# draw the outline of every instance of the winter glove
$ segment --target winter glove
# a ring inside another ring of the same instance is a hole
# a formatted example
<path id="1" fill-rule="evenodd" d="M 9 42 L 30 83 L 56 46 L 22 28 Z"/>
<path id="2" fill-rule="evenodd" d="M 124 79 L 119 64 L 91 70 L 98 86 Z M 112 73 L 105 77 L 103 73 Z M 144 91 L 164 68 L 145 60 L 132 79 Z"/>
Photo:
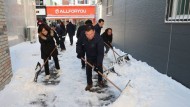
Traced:
<path id="1" fill-rule="evenodd" d="M 99 68 L 96 66 L 94 66 L 94 71 L 97 72 L 99 71 Z"/>

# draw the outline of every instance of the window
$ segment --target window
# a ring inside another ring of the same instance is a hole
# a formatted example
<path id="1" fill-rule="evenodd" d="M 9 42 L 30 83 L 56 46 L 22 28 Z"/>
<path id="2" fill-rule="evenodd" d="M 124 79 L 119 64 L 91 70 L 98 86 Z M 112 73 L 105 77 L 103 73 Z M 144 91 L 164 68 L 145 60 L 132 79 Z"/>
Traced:
<path id="1" fill-rule="evenodd" d="M 43 0 L 36 0 L 36 5 L 43 5 Z"/>
<path id="2" fill-rule="evenodd" d="M 36 0 L 36 5 L 40 5 L 40 0 Z"/>
<path id="3" fill-rule="evenodd" d="M 113 0 L 107 0 L 107 1 L 106 14 L 109 15 L 113 15 Z"/>
<path id="4" fill-rule="evenodd" d="M 88 0 L 78 0 L 78 4 L 88 4 Z"/>
<path id="5" fill-rule="evenodd" d="M 166 15 L 165 22 L 174 23 L 189 23 L 190 21 L 190 0 L 167 0 L 166 9 Z"/>

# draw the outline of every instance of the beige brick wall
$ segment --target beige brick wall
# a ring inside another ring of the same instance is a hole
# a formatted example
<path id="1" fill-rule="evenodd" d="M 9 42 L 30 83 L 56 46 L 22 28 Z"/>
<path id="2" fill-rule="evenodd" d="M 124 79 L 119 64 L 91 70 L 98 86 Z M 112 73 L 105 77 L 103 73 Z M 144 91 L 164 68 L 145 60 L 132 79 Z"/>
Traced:
<path id="1" fill-rule="evenodd" d="M 10 59 L 10 55 L 8 42 L 7 29 L 6 24 L 6 20 L 4 10 L 4 4 L 3 0 L 0 0 L 0 90 L 2 90 L 5 86 L 7 84 L 10 82 L 12 75 L 11 63 Z"/>

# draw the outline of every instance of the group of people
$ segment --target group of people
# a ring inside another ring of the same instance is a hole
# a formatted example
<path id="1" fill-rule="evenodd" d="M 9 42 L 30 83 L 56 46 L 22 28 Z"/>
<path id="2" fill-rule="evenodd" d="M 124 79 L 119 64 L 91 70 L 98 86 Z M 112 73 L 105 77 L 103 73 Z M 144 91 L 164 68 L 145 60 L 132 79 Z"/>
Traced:
<path id="1" fill-rule="evenodd" d="M 78 40 L 77 39 L 76 48 L 77 58 L 81 59 L 82 69 L 86 69 L 87 85 L 85 89 L 85 90 L 89 90 L 91 89 L 93 85 L 92 78 L 92 70 L 99 72 L 103 74 L 103 67 L 102 69 L 104 55 L 108 54 L 109 48 L 112 48 L 112 29 L 108 28 L 100 35 L 101 34 L 101 30 L 104 24 L 104 20 L 103 19 L 99 19 L 97 24 L 94 27 L 91 20 L 86 20 L 84 25 L 82 25 L 78 28 L 76 36 Z M 61 50 L 66 50 L 64 43 L 66 34 L 66 32 L 68 33 L 70 40 L 70 45 L 73 45 L 73 37 L 75 34 L 75 27 L 73 27 L 72 23 L 68 22 L 65 29 L 65 27 L 63 23 L 61 23 L 57 25 L 52 25 L 51 28 L 46 24 L 43 24 L 39 25 L 38 31 L 39 37 L 39 41 L 41 44 L 41 57 L 44 61 L 45 65 L 45 74 L 46 74 L 45 78 L 47 81 L 50 77 L 48 61 L 45 61 L 53 57 L 55 64 L 56 72 L 59 76 L 60 70 L 61 72 L 60 67 L 57 56 L 58 54 L 57 46 L 55 44 L 54 37 L 57 45 L 60 45 Z M 98 72 L 98 85 L 101 87 L 105 86 L 101 75 Z M 106 50 L 104 52 L 104 46 Z M 92 65 L 94 66 L 92 68 L 91 64 Z M 85 63 L 88 62 L 89 64 Z M 70 28 L 69 30 L 67 29 Z"/>

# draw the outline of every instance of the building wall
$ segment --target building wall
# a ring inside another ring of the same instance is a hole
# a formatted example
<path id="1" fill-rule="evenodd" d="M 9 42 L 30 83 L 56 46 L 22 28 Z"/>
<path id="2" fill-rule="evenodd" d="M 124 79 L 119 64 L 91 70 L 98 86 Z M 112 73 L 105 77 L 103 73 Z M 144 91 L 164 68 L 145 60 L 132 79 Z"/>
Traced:
<path id="1" fill-rule="evenodd" d="M 148 64 L 152 66 L 160 72 L 169 76 L 180 82 L 186 86 L 190 88 L 190 68 L 189 64 L 190 56 L 190 35 L 189 24 L 169 24 L 164 23 L 166 1 L 164 0 L 123 0 L 114 0 L 113 11 L 113 16 L 106 16 L 106 1 L 108 0 L 103 0 L 103 11 L 102 13 L 105 20 L 105 24 L 104 28 L 111 27 L 113 28 L 114 40 L 114 45 L 117 47 L 130 54 L 137 59 L 147 62 Z"/>
<path id="2" fill-rule="evenodd" d="M 28 39 L 26 36 L 25 30 L 27 26 L 36 26 L 36 21 L 35 4 L 35 0 L 4 0 L 5 4 L 5 12 L 7 23 L 7 33 L 10 47 L 11 46 L 12 46 L 22 42 Z"/>
<path id="3" fill-rule="evenodd" d="M 4 0 L 0 0 L 0 90 L 2 90 L 6 84 L 10 82 L 12 75 L 11 65 L 10 56 L 8 43 L 7 30 L 6 23 L 6 19 L 4 10 L 5 4 L 4 5 Z"/>
<path id="4" fill-rule="evenodd" d="M 67 0 L 62 0 L 63 5 L 69 5 L 69 1 Z"/>

